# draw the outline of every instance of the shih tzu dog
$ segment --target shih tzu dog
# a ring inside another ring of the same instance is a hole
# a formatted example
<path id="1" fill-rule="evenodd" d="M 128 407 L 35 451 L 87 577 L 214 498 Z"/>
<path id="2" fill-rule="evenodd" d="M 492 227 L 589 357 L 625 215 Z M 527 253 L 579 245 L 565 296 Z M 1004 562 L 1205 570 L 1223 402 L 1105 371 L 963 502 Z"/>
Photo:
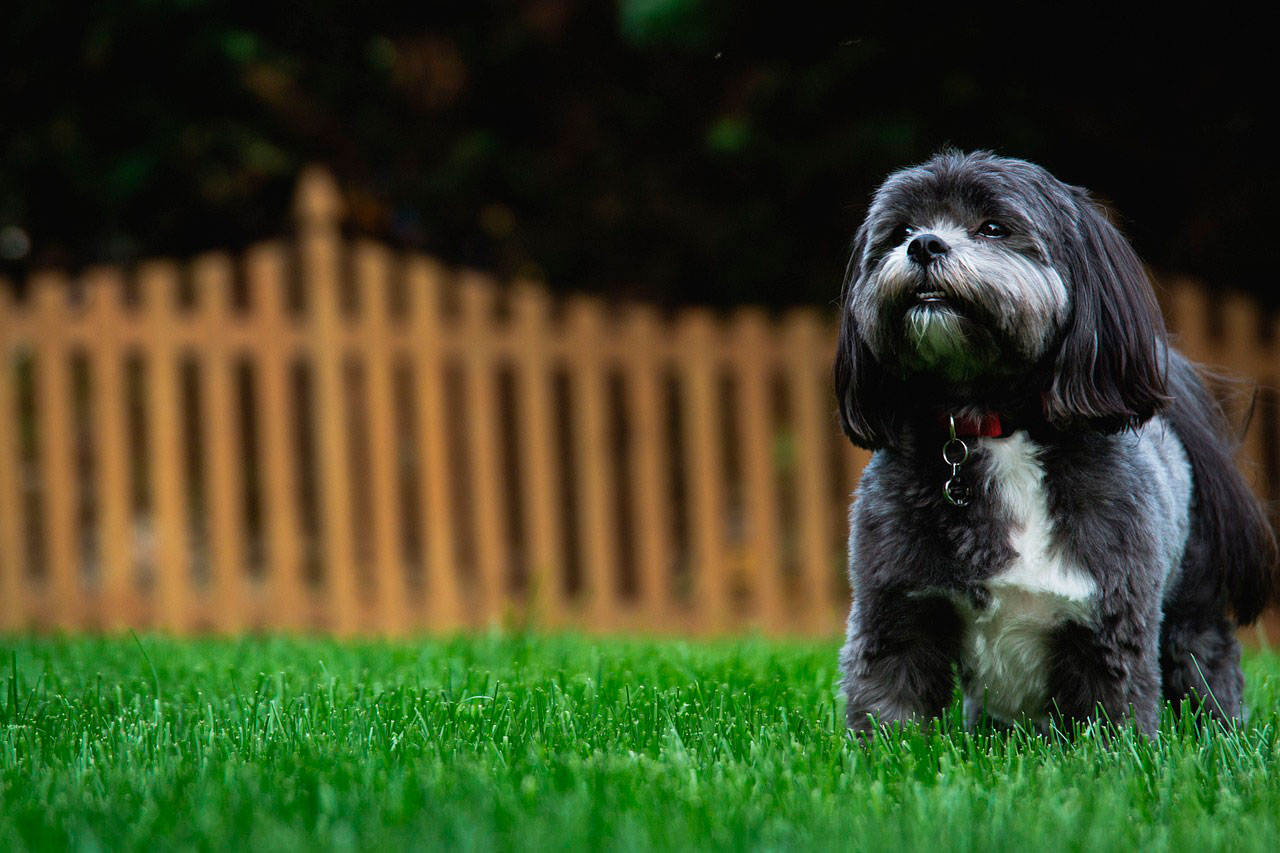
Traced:
<path id="1" fill-rule="evenodd" d="M 1187 360 L 1170 347 L 1151 283 L 1134 251 L 1084 189 L 1062 183 L 1036 164 L 986 153 L 944 152 L 926 163 L 894 173 L 881 185 L 855 238 L 844 294 L 835 378 L 843 429 L 852 441 L 875 452 L 865 470 L 851 511 L 850 572 L 854 600 L 841 661 L 848 722 L 854 729 L 939 716 L 950 703 L 958 671 L 968 719 L 1062 727 L 1097 718 L 1155 731 L 1160 700 L 1190 700 L 1225 722 L 1241 718 L 1243 681 L 1236 628 L 1254 621 L 1276 595 L 1274 537 L 1264 513 L 1235 467 L 1221 412 Z"/>

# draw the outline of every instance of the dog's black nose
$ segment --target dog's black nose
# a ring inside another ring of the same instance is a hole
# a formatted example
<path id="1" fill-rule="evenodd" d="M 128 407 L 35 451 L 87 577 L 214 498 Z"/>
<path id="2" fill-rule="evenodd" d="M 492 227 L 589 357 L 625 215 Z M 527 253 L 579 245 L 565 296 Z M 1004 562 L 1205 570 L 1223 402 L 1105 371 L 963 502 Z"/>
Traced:
<path id="1" fill-rule="evenodd" d="M 944 255 L 950 250 L 950 246 L 935 234 L 925 234 L 916 237 L 908 244 L 907 252 L 910 257 L 922 266 L 927 266 L 936 259 Z"/>

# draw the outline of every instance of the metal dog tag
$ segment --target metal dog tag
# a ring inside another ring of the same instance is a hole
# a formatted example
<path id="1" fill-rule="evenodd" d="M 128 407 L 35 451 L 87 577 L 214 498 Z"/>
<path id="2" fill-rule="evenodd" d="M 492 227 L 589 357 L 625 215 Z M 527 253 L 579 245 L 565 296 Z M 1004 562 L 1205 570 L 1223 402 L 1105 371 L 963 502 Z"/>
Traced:
<path id="1" fill-rule="evenodd" d="M 953 505 L 959 507 L 965 507 L 972 501 L 972 489 L 957 473 L 948 479 L 943 488 L 944 497 Z"/>

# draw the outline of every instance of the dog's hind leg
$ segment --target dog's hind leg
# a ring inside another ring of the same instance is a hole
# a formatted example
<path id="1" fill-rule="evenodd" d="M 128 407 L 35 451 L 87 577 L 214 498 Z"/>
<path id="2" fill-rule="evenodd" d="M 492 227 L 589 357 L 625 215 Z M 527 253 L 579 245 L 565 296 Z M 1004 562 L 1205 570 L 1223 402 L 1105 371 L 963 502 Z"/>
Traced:
<path id="1" fill-rule="evenodd" d="M 1194 708 L 1202 708 L 1219 721 L 1228 722 L 1244 718 L 1242 698 L 1244 681 L 1240 663 L 1241 649 L 1231 623 L 1223 616 L 1194 619 L 1171 618 L 1167 616 L 1161 635 L 1161 662 L 1164 698 L 1179 708 L 1184 700 L 1189 700 Z"/>
<path id="2" fill-rule="evenodd" d="M 952 603 L 944 598 L 904 598 L 900 595 L 879 595 L 874 603 L 855 604 L 850 616 L 848 639 L 841 655 L 844 691 L 847 699 L 846 716 L 849 727 L 862 734 L 871 730 L 878 723 L 924 722 L 942 715 L 952 698 L 955 682 L 953 666 L 958 656 L 962 625 Z"/>

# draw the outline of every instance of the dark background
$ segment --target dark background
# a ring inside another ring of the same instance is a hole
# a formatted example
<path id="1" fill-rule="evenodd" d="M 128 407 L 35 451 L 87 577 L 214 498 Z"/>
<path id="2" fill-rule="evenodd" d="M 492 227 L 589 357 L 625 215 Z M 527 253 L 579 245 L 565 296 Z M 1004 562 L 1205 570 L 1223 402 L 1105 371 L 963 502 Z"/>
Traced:
<path id="1" fill-rule="evenodd" d="M 19 281 L 32 268 L 236 247 L 284 229 L 296 171 L 308 161 L 329 163 L 348 192 L 353 227 L 461 264 L 545 278 L 555 287 L 683 303 L 829 304 L 838 290 L 848 242 L 870 192 L 886 173 L 949 144 L 1031 158 L 1110 203 L 1145 258 L 1161 274 L 1192 274 L 1214 287 L 1242 287 L 1273 301 L 1269 197 L 1277 182 L 1265 125 L 1276 109 L 1269 49 L 1260 25 L 1217 33 L 1201 20 L 1185 19 L 1180 33 L 1155 35 L 1152 19 L 1117 23 L 1074 8 L 1017 33 L 974 18 L 941 21 L 924 8 L 880 8 L 878 18 L 817 16 L 800 5 L 777 7 L 698 0 L 544 0 L 522 3 L 403 4 L 106 0 L 90 4 L 17 4 L 5 11 L 0 52 L 0 268 Z"/>

